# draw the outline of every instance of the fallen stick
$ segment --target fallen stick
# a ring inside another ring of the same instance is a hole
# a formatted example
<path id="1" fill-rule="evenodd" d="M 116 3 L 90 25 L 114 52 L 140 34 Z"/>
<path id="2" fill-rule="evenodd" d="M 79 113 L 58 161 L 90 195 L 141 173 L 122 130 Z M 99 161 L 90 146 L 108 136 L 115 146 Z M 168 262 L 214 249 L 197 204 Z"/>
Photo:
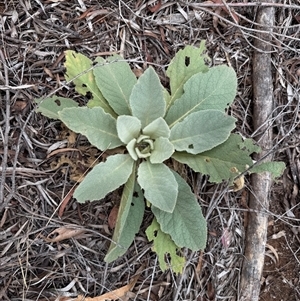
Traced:
<path id="1" fill-rule="evenodd" d="M 254 42 L 253 71 L 253 76 L 252 80 L 253 86 L 253 116 L 254 130 L 257 131 L 256 142 L 261 146 L 262 152 L 254 159 L 259 160 L 263 158 L 266 161 L 272 161 L 272 155 L 265 156 L 272 147 L 272 128 L 269 123 L 272 115 L 273 105 L 273 88 L 271 66 L 271 47 L 269 42 L 272 40 L 272 28 L 274 21 L 274 7 L 259 7 L 257 15 L 256 22 L 261 25 L 256 28 L 265 32 L 258 32 Z M 249 205 L 252 212 L 249 212 L 246 236 L 246 242 L 241 281 L 239 301 L 259 301 L 260 283 L 263 269 L 266 243 L 268 218 L 267 212 L 269 208 L 269 195 L 272 182 L 270 173 L 265 172 L 261 174 L 253 174 L 251 177 L 251 185 L 253 190 L 250 196 Z M 267 2 L 272 3 L 272 1 Z"/>

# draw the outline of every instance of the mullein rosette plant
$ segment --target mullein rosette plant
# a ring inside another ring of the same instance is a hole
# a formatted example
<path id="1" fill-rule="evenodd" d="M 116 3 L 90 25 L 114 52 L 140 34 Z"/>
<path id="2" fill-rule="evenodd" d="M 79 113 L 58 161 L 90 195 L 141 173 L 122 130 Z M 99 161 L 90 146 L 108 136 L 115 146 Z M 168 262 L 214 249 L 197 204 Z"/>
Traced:
<path id="1" fill-rule="evenodd" d="M 55 96 L 49 98 L 37 100 L 39 106 L 37 110 L 49 117 L 59 119 L 70 129 L 87 137 L 90 143 L 101 150 L 116 149 L 120 151 L 94 167 L 75 190 L 74 195 L 78 202 L 101 200 L 109 193 L 124 185 L 115 228 L 110 247 L 104 261 L 111 262 L 124 254 L 131 244 L 142 222 L 145 205 L 150 207 L 154 215 L 153 222 L 145 231 L 149 241 L 153 241 L 153 249 L 158 255 L 160 266 L 163 270 L 171 266 L 175 272 L 181 272 L 185 261 L 179 250 L 185 247 L 195 251 L 205 248 L 207 232 L 206 223 L 196 196 L 181 175 L 171 169 L 173 159 L 188 166 L 193 170 L 209 176 L 210 182 L 219 183 L 225 180 L 232 184 L 235 178 L 253 164 L 250 154 L 260 150 L 249 139 L 243 140 L 240 135 L 231 133 L 235 126 L 235 119 L 225 112 L 235 98 L 237 83 L 236 75 L 233 69 L 224 65 L 208 68 L 204 41 L 199 47 L 187 46 L 178 52 L 171 62 L 166 72 L 170 82 L 170 92 L 163 87 L 155 70 L 151 66 L 137 79 L 129 65 L 121 56 L 113 55 L 106 59 L 98 58 L 94 61 L 81 54 L 71 51 L 66 51 L 66 80 L 74 82 L 77 93 L 91 96 L 86 107 L 79 107 L 74 100 Z M 275 176 L 281 175 L 284 164 L 273 162 L 256 166 L 258 172 L 268 170 L 273 171 Z M 167 264 L 164 257 L 167 253 L 170 259 Z"/>

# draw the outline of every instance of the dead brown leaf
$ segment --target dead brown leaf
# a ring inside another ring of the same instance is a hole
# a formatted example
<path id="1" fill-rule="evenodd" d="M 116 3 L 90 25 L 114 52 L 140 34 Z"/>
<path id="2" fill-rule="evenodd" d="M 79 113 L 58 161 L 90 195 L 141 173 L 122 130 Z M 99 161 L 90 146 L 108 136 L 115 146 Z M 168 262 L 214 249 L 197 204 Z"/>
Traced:
<path id="1" fill-rule="evenodd" d="M 60 227 L 51 232 L 45 239 L 48 242 L 58 242 L 67 239 L 74 238 L 74 237 L 78 238 L 87 230 L 83 229 L 70 228 L 64 227 Z"/>
<path id="2" fill-rule="evenodd" d="M 149 11 L 153 13 L 158 11 L 162 5 L 162 4 L 161 0 L 155 0 L 157 1 L 152 2 L 154 1 L 150 1 L 149 0 L 148 5 L 147 7 Z"/>
<path id="3" fill-rule="evenodd" d="M 129 284 L 124 286 L 120 288 L 104 294 L 100 296 L 92 298 L 88 297 L 84 298 L 85 297 L 81 295 L 77 295 L 79 296 L 73 301 L 83 301 L 81 300 L 88 301 L 100 301 L 115 300 L 119 300 L 125 297 L 128 292 L 132 290 L 140 276 L 140 272 L 144 269 L 143 265 L 138 271 L 136 276 L 134 276 L 132 280 Z"/>
<path id="4" fill-rule="evenodd" d="M 115 205 L 112 209 L 109 215 L 108 220 L 108 224 L 110 228 L 110 229 L 114 229 L 116 224 L 117 218 L 118 216 L 119 206 Z"/>
<path id="5" fill-rule="evenodd" d="M 72 187 L 71 189 L 63 199 L 58 212 L 58 216 L 61 217 L 62 217 L 64 211 L 68 203 L 73 195 L 75 188 L 76 187 Z"/>

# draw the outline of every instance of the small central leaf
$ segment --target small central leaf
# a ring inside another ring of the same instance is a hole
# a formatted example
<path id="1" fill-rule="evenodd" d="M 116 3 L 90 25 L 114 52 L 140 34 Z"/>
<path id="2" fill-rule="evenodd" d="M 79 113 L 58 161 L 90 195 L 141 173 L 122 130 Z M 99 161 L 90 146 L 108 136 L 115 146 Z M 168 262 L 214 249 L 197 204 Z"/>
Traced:
<path id="1" fill-rule="evenodd" d="M 126 144 L 130 142 L 132 139 L 136 139 L 139 137 L 141 130 L 141 124 L 140 120 L 135 117 L 126 115 L 122 115 L 117 118 L 117 130 L 120 140 Z"/>

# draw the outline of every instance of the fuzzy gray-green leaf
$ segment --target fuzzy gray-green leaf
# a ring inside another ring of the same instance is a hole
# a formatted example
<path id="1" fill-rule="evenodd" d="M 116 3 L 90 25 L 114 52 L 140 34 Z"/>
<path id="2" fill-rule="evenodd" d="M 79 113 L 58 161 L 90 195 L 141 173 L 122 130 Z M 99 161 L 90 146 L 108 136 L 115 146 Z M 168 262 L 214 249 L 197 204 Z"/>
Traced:
<path id="1" fill-rule="evenodd" d="M 174 103 L 170 108 L 165 118 L 170 127 L 172 127 L 177 123 L 183 120 L 187 116 L 192 113 L 201 110 L 217 110 L 224 111 L 231 104 L 234 99 L 236 94 L 237 84 L 236 74 L 232 68 L 223 65 L 221 66 L 213 67 L 208 72 L 195 74 L 184 84 L 184 94 L 178 99 Z"/>
<path id="2" fill-rule="evenodd" d="M 68 128 L 75 132 L 86 136 L 90 143 L 95 146 L 100 150 L 111 149 L 115 148 L 123 144 L 119 138 L 117 133 L 116 124 L 116 120 L 109 114 L 104 112 L 104 110 L 100 107 L 89 108 L 85 107 L 81 107 L 79 108 L 68 108 L 63 110 L 59 112 L 59 119 L 63 121 Z"/>
<path id="3" fill-rule="evenodd" d="M 169 127 L 163 118 L 159 117 L 160 118 L 156 119 L 146 126 L 143 130 L 143 134 L 145 135 L 149 135 L 152 139 L 157 139 L 155 138 L 162 137 L 169 138 L 170 134 L 170 130 Z"/>
<path id="4" fill-rule="evenodd" d="M 71 108 L 78 107 L 78 103 L 71 99 L 61 97 L 53 96 L 48 98 L 42 99 L 36 99 L 35 101 L 38 105 L 38 109 L 37 107 L 36 112 L 40 112 L 41 113 L 48 118 L 59 119 L 59 117 L 58 112 L 61 111 L 66 108 Z"/>
<path id="5" fill-rule="evenodd" d="M 118 55 L 113 55 L 105 60 L 102 58 L 97 58 L 96 62 L 103 64 L 94 68 L 94 74 L 97 85 L 106 99 L 109 104 L 118 115 L 130 115 L 131 111 L 129 105 L 129 98 L 131 94 L 133 86 L 135 85 L 137 80 L 128 63 L 123 60 L 125 59 Z"/>
<path id="6" fill-rule="evenodd" d="M 130 106 L 132 111 L 132 115 L 138 118 L 142 123 L 142 129 L 156 119 L 164 116 L 165 112 L 166 105 L 164 97 L 163 88 L 161 84 L 158 76 L 152 67 L 150 67 L 144 72 L 138 80 L 137 84 L 133 87 L 132 93 L 130 97 Z"/>
<path id="7" fill-rule="evenodd" d="M 117 130 L 120 140 L 126 144 L 128 144 L 131 140 L 139 137 L 141 130 L 141 124 L 140 120 L 133 116 L 126 115 L 122 115 L 117 118 Z"/>
<path id="8" fill-rule="evenodd" d="M 250 156 L 254 149 L 254 146 L 250 139 L 244 141 L 240 135 L 232 133 L 226 141 L 210 150 L 195 155 L 184 152 L 175 152 L 172 157 L 180 163 L 186 164 L 196 172 L 207 175 L 209 175 L 209 181 L 213 183 L 220 183 L 225 180 L 230 181 L 240 173 L 246 170 L 247 166 L 251 166 L 253 162 Z"/>
<path id="9" fill-rule="evenodd" d="M 152 210 L 160 226 L 162 231 L 170 235 L 178 247 L 186 247 L 194 251 L 204 249 L 206 245 L 207 229 L 205 218 L 204 218 L 200 207 L 194 194 L 189 186 L 177 173 L 173 172 L 177 182 L 179 190 L 176 204 L 173 213 L 165 212 L 154 206 L 153 205 Z"/>
<path id="10" fill-rule="evenodd" d="M 108 104 L 107 102 L 98 88 L 95 79 L 92 69 L 93 63 L 89 58 L 82 54 L 71 50 L 65 51 L 66 60 L 65 64 L 66 70 L 65 76 L 66 80 L 71 81 L 75 84 L 75 90 L 79 93 L 85 96 L 88 92 L 92 96 L 87 106 L 92 107 L 99 106 L 103 108 L 105 112 L 109 113 L 115 117 L 115 113 Z"/>
<path id="11" fill-rule="evenodd" d="M 183 49 L 178 51 L 175 56 L 172 60 L 167 70 L 167 75 L 170 79 L 171 92 L 171 96 L 168 102 L 168 107 L 173 104 L 173 102 L 183 94 L 183 87 L 189 78 L 195 74 L 201 72 L 206 72 L 210 69 L 205 64 L 205 60 L 208 60 L 208 56 L 204 54 L 206 49 L 205 45 L 205 41 L 202 41 L 199 48 L 189 45 Z"/>
<path id="12" fill-rule="evenodd" d="M 164 137 L 160 137 L 156 139 L 154 143 L 154 150 L 153 150 L 149 159 L 152 164 L 162 163 L 163 162 L 171 157 L 174 152 L 174 147 L 172 143 L 170 143 L 169 139 Z"/>
<path id="13" fill-rule="evenodd" d="M 235 119 L 218 110 L 207 110 L 203 111 L 200 111 L 193 113 L 187 117 L 181 122 L 177 123 L 171 130 L 170 141 L 174 146 L 176 151 L 185 151 L 192 154 L 197 154 L 213 148 L 223 142 L 229 137 L 230 133 L 235 127 Z"/>
<path id="14" fill-rule="evenodd" d="M 138 185 L 135 180 L 136 175 L 133 171 L 124 187 L 118 213 L 117 220 L 114 232 L 110 246 L 108 251 L 104 259 L 108 263 L 113 261 L 124 254 L 127 250 L 131 244 L 134 239 L 135 235 L 139 230 L 140 226 L 142 222 L 144 210 L 144 199 L 142 191 Z"/>
<path id="15" fill-rule="evenodd" d="M 174 175 L 171 171 L 166 165 L 162 164 L 152 164 L 148 161 L 143 161 L 140 165 L 138 169 L 138 176 L 137 180 L 142 189 L 144 189 L 144 195 L 147 200 L 155 206 L 159 208 L 164 211 L 171 212 L 173 211 L 175 206 L 178 192 L 178 185 Z"/>
<path id="16" fill-rule="evenodd" d="M 109 157 L 106 161 L 99 164 L 94 167 L 87 175 L 84 179 L 79 185 L 76 189 L 74 195 L 78 202 L 84 202 L 90 200 L 90 201 L 103 199 L 107 194 L 113 191 L 122 185 L 127 182 L 128 179 L 132 172 L 134 163 L 133 159 L 127 154 L 118 154 Z"/>

